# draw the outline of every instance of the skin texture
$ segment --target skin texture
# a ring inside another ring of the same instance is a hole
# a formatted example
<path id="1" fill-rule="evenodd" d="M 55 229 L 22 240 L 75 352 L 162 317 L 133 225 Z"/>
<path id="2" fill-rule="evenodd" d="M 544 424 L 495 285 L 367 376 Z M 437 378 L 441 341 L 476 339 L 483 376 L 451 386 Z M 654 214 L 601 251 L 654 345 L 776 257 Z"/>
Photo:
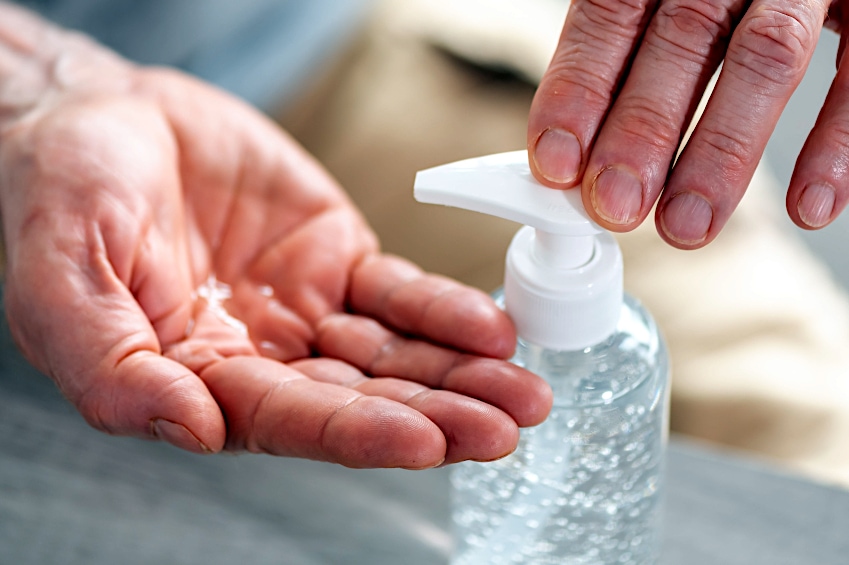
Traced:
<path id="1" fill-rule="evenodd" d="M 405 260 L 381 254 L 375 237 L 335 181 L 279 128 L 247 106 L 206 85 L 173 71 L 135 67 L 83 38 L 53 28 L 25 12 L 0 3 L 0 204 L 7 255 L 5 298 L 10 327 L 20 349 L 35 366 L 50 376 L 91 425 L 111 434 L 163 440 L 193 452 L 249 451 L 330 461 L 353 467 L 426 468 L 468 459 L 489 460 L 509 454 L 516 446 L 519 427 L 541 423 L 551 407 L 551 391 L 541 379 L 505 361 L 512 353 L 516 336 L 510 320 L 483 293 L 421 270 Z"/>
<path id="2" fill-rule="evenodd" d="M 599 224 L 614 231 L 631 231 L 646 219 L 655 203 L 657 232 L 670 244 L 681 249 L 696 249 L 716 238 L 744 194 L 780 115 L 804 75 L 824 24 L 842 33 L 836 76 L 818 119 L 798 159 L 787 194 L 787 210 L 792 220 L 803 229 L 820 229 L 841 213 L 849 198 L 849 65 L 844 64 L 848 0 L 573 0 L 557 51 L 536 95 L 529 118 L 528 141 L 531 169 L 542 183 L 557 188 L 580 187 L 587 210 Z M 723 67 L 708 105 L 676 162 L 676 154 L 706 86 L 721 62 Z"/>

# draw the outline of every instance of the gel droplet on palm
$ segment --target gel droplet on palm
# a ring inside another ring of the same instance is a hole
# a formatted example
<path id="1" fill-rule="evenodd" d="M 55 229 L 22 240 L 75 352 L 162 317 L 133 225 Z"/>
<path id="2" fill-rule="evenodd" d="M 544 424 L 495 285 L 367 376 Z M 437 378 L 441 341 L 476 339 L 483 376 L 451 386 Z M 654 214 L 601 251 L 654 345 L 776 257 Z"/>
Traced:
<path id="1" fill-rule="evenodd" d="M 225 308 L 225 302 L 233 297 L 231 286 L 218 280 L 214 274 L 210 274 L 206 280 L 195 291 L 197 296 L 205 301 L 207 310 L 213 314 L 220 320 L 237 331 L 242 335 L 248 336 L 248 332 L 246 324 L 231 315 Z"/>

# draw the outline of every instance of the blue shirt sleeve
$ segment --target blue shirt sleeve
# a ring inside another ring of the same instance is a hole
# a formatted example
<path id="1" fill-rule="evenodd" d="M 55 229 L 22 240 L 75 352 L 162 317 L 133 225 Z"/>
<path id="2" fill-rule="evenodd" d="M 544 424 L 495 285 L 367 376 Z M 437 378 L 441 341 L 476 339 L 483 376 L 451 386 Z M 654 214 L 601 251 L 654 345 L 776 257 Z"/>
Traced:
<path id="1" fill-rule="evenodd" d="M 194 0 L 18 0 L 18 4 L 28 7 L 60 25 L 86 33 L 126 57 L 141 63 L 174 66 L 230 91 L 264 110 L 280 107 L 293 98 L 332 55 L 347 44 L 363 23 L 372 0 Z"/>

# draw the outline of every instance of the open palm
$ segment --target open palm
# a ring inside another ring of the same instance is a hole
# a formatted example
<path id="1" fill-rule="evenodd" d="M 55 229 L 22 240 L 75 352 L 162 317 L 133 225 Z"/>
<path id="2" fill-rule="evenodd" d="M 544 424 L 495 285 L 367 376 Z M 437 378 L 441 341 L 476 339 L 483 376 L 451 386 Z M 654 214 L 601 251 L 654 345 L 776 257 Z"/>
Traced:
<path id="1" fill-rule="evenodd" d="M 540 423 L 550 407 L 550 391 L 540 379 L 502 360 L 511 354 L 515 336 L 509 320 L 483 294 L 441 277 L 426 275 L 405 260 L 380 254 L 376 239 L 342 191 L 316 163 L 267 119 L 218 91 L 172 71 L 134 69 L 117 86 L 80 92 L 59 90 L 2 132 L 0 192 L 8 257 L 6 296 L 10 327 L 24 354 L 51 377 L 91 424 L 109 433 L 160 438 L 192 451 L 245 450 L 333 461 L 347 465 L 422 468 L 471 458 L 485 460 L 503 456 L 515 448 L 519 426 Z"/>

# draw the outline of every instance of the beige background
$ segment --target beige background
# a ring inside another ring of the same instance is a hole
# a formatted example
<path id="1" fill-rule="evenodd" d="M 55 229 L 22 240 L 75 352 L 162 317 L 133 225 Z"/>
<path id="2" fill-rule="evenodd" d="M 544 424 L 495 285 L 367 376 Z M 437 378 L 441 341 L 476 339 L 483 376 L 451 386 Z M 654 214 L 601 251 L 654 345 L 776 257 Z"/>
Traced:
<path id="1" fill-rule="evenodd" d="M 844 447 L 849 436 L 849 388 L 845 375 L 849 366 L 849 309 L 844 291 L 833 283 L 828 269 L 810 254 L 790 228 L 775 196 L 779 189 L 770 173 L 762 168 L 736 216 L 715 243 L 699 252 L 680 252 L 662 244 L 650 225 L 620 238 L 625 256 L 626 289 L 643 301 L 656 316 L 669 342 L 673 365 L 672 427 L 676 431 L 757 453 L 823 480 L 849 485 L 849 455 Z M 361 40 L 318 81 L 295 107 L 283 112 L 280 121 L 339 178 L 380 236 L 385 250 L 410 258 L 431 271 L 441 272 L 488 291 L 500 285 L 504 253 L 516 225 L 458 210 L 415 204 L 411 184 L 416 170 L 463 158 L 524 147 L 527 114 L 534 89 L 530 83 L 470 64 L 424 34 L 418 35 L 399 23 L 391 9 L 380 11 Z"/>

